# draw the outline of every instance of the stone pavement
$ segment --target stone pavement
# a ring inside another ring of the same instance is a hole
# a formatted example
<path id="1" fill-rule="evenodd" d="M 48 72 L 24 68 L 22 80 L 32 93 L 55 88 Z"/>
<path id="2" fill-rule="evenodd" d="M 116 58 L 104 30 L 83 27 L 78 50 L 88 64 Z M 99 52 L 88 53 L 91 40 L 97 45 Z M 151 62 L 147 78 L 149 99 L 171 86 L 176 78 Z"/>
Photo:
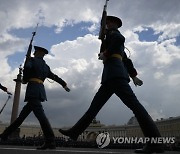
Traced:
<path id="1" fill-rule="evenodd" d="M 4 145 L 0 145 L 0 154 L 134 154 L 133 149 L 107 149 L 89 148 L 71 148 L 57 147 L 57 149 L 55 150 L 36 150 L 36 147 L 26 146 L 18 146 Z M 163 154 L 179 154 L 180 152 L 178 151 L 167 151 Z"/>

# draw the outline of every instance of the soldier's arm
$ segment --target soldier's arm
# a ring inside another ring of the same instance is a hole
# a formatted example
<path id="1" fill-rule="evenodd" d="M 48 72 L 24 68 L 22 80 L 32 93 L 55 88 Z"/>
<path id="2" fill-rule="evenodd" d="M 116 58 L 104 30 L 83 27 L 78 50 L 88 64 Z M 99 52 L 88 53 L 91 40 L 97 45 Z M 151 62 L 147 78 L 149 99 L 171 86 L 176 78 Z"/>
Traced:
<path id="1" fill-rule="evenodd" d="M 131 60 L 131 59 L 128 58 L 125 52 L 123 54 L 123 60 L 122 60 L 127 70 L 130 77 L 132 78 L 137 76 L 137 72 Z"/>
<path id="2" fill-rule="evenodd" d="M 32 57 L 31 56 L 25 64 L 24 67 L 25 68 L 29 69 L 33 67 L 33 64 L 34 58 Z"/>
<path id="3" fill-rule="evenodd" d="M 31 68 L 33 67 L 33 60 L 35 59 L 31 58 L 27 61 L 26 62 L 24 66 L 23 73 L 23 79 L 22 83 L 25 84 L 29 81 L 30 76 L 31 72 Z"/>
<path id="4" fill-rule="evenodd" d="M 55 81 L 61 85 L 62 85 L 62 87 L 68 86 L 67 85 L 67 83 L 56 75 L 57 74 L 52 73 L 50 69 L 48 76 L 48 78 L 49 78 Z"/>
<path id="5" fill-rule="evenodd" d="M 53 80 L 62 85 L 62 87 L 68 92 L 71 90 L 67 87 L 67 83 L 63 80 L 60 78 L 55 74 L 50 71 L 49 70 L 48 78 L 49 78 Z"/>
<path id="6" fill-rule="evenodd" d="M 144 82 L 137 77 L 137 72 L 131 60 L 131 59 L 128 58 L 125 52 L 124 53 L 123 58 L 123 62 L 127 70 L 129 75 L 132 79 L 136 87 L 137 86 L 141 86 L 143 83 Z"/>
<path id="7" fill-rule="evenodd" d="M 3 86 L 0 84 L 0 89 L 1 89 L 6 92 L 7 92 L 7 88 Z"/>

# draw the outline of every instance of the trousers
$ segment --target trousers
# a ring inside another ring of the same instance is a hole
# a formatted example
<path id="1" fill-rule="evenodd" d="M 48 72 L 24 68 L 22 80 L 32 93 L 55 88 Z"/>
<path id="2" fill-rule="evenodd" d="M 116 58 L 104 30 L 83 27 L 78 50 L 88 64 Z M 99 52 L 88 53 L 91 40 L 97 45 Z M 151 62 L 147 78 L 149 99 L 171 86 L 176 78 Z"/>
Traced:
<path id="1" fill-rule="evenodd" d="M 5 138 L 6 138 L 14 131 L 19 127 L 31 112 L 35 113 L 34 114 L 38 120 L 42 129 L 45 139 L 46 142 L 54 142 L 55 137 L 51 126 L 46 116 L 40 100 L 34 99 L 29 99 L 27 103 L 23 108 L 18 117 L 9 127 L 7 127 L 1 135 Z"/>
<path id="2" fill-rule="evenodd" d="M 115 79 L 105 82 L 107 83 L 102 84 L 98 91 L 95 95 L 90 106 L 86 112 L 80 119 L 70 130 L 70 131 L 78 136 L 79 135 L 89 126 L 92 121 L 96 116 L 103 106 L 113 94 L 116 94 L 122 101 L 134 114 L 140 126 L 145 137 L 159 137 L 161 136 L 159 131 L 157 127 L 151 117 L 143 106 L 142 106 L 133 92 L 127 80 L 118 78 L 120 79 Z"/>

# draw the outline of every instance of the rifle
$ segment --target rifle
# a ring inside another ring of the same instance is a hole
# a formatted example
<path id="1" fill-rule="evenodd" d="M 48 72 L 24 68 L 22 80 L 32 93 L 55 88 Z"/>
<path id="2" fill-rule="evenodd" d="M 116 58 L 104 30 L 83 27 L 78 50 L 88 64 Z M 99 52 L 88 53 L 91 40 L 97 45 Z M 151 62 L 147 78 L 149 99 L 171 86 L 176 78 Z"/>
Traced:
<path id="1" fill-rule="evenodd" d="M 107 2 L 110 0 L 106 0 L 105 3 L 103 10 L 101 21 L 101 25 L 98 39 L 100 39 L 102 43 L 100 49 L 100 53 L 104 51 L 105 47 L 104 43 L 105 35 L 106 24 L 107 10 L 106 12 L 107 8 Z"/>
<path id="2" fill-rule="evenodd" d="M 0 111 L 0 115 L 1 114 L 7 104 L 7 103 L 11 97 L 12 94 L 10 93 L 8 96 L 8 97 L 6 101 Z"/>
<path id="3" fill-rule="evenodd" d="M 34 37 L 36 34 L 36 33 L 38 26 L 38 22 L 36 28 L 35 26 L 35 30 L 36 31 L 32 32 L 32 38 L 31 38 L 27 52 L 25 61 L 24 66 L 25 66 L 27 62 L 31 57 L 32 44 Z M 29 74 L 27 73 L 26 72 L 24 68 L 23 72 L 24 76 L 23 77 L 22 83 L 25 84 L 27 83 L 28 77 L 28 76 L 24 74 Z"/>
<path id="4" fill-rule="evenodd" d="M 32 38 L 31 38 L 29 46 L 27 51 L 25 63 L 24 66 L 26 64 L 28 60 L 31 56 L 32 44 L 34 37 L 36 34 L 36 33 L 38 26 L 38 22 L 34 32 L 32 32 Z"/>

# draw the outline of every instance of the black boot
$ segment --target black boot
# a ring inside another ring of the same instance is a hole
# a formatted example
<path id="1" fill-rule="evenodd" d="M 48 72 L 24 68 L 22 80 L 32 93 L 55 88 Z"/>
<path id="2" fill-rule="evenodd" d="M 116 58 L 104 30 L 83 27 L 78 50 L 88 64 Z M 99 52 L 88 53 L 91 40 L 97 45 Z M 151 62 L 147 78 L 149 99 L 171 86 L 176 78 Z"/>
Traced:
<path id="1" fill-rule="evenodd" d="M 76 141 L 77 140 L 79 135 L 78 135 L 74 133 L 70 130 L 65 130 L 59 129 L 59 132 L 64 135 L 69 137 L 73 140 Z"/>
<path id="2" fill-rule="evenodd" d="M 65 130 L 59 129 L 59 132 L 66 136 L 70 137 L 71 139 L 76 141 L 77 140 L 79 135 L 83 133 L 83 132 L 90 124 L 97 114 L 99 110 L 96 106 L 95 110 L 94 107 L 90 107 L 88 110 L 80 119 L 73 127 L 67 130 Z"/>
<path id="3" fill-rule="evenodd" d="M 56 149 L 56 147 L 55 142 L 47 143 L 46 141 L 42 146 L 37 148 L 37 150 L 41 150 L 52 149 Z"/>
<path id="4" fill-rule="evenodd" d="M 164 153 L 164 149 L 163 145 L 146 145 L 141 149 L 137 149 L 133 152 L 138 153 L 145 153 L 143 154 L 147 153 L 151 154 L 152 153 Z"/>
<path id="5" fill-rule="evenodd" d="M 7 140 L 9 138 L 7 137 L 2 134 L 0 134 L 0 142 L 3 142 Z"/>

